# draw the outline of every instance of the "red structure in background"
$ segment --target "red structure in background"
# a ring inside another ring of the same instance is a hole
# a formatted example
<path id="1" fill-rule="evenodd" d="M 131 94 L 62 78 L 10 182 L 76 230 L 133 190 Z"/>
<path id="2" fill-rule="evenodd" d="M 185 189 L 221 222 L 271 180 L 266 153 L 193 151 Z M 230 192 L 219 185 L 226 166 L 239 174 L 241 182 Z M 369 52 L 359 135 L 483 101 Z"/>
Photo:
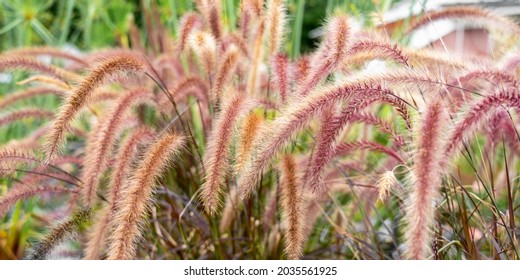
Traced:
<path id="1" fill-rule="evenodd" d="M 451 20 L 442 20 L 428 25 L 414 32 L 410 39 L 410 47 L 419 49 L 429 47 L 443 51 L 447 50 L 457 55 L 474 56 L 492 56 L 497 46 L 493 46 L 491 38 L 488 31 L 468 22 L 464 23 Z M 422 4 L 423 1 L 411 0 L 405 0 L 398 3 L 391 9 L 384 14 L 379 28 L 386 30 L 388 34 L 394 34 L 394 31 L 401 30 L 406 27 L 408 22 L 426 11 L 430 11 L 455 6 L 472 6 L 485 8 L 493 11 L 498 14 L 510 17 L 520 18 L 520 1 L 516 0 L 429 0 Z"/>

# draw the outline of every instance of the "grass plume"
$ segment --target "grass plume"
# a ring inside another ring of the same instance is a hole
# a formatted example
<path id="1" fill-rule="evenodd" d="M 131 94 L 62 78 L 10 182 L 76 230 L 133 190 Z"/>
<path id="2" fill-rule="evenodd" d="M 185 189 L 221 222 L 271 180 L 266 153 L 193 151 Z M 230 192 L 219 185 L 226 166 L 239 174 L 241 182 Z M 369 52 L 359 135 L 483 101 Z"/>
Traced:
<path id="1" fill-rule="evenodd" d="M 426 109 L 421 118 L 420 126 L 418 131 L 417 150 L 414 156 L 414 167 L 410 192 L 407 203 L 405 218 L 406 224 L 405 238 L 406 248 L 406 257 L 413 259 L 427 259 L 431 252 L 432 232 L 432 228 L 434 221 L 435 200 L 437 197 L 441 185 L 443 168 L 444 155 L 442 152 L 445 145 L 445 138 L 443 134 L 443 129 L 448 121 L 448 115 L 443 103 L 438 101 L 434 101 L 427 105 Z"/>
<path id="2" fill-rule="evenodd" d="M 110 154 L 118 136 L 124 127 L 125 121 L 127 121 L 128 110 L 135 104 L 146 101 L 146 98 L 151 96 L 147 89 L 141 88 L 137 88 L 129 91 L 120 97 L 116 102 L 117 105 L 113 107 L 101 121 L 95 130 L 97 133 L 93 135 L 93 139 L 92 146 L 86 156 L 82 179 L 83 184 L 82 191 L 86 206 L 91 207 L 95 201 L 98 182 L 102 173 L 107 167 L 109 163 L 109 159 L 108 155 Z"/>
<path id="3" fill-rule="evenodd" d="M 488 10 L 476 7 L 466 6 L 455 6 L 447 8 L 441 10 L 428 12 L 418 19 L 412 22 L 407 31 L 409 33 L 431 22 L 432 22 L 444 19 L 454 19 L 465 20 L 491 27 L 502 30 L 506 30 L 513 34 L 518 34 L 520 31 L 520 26 L 512 20 L 498 15 Z"/>
<path id="4" fill-rule="evenodd" d="M 59 113 L 54 122 L 47 140 L 46 147 L 47 159 L 52 159 L 59 150 L 64 140 L 66 131 L 70 129 L 70 122 L 74 119 L 76 115 L 87 102 L 88 97 L 93 93 L 95 89 L 108 81 L 108 79 L 125 72 L 136 72 L 145 70 L 145 64 L 140 57 L 128 55 L 122 55 L 107 59 L 98 65 L 83 79 L 59 110 Z"/>
<path id="5" fill-rule="evenodd" d="M 85 259 L 96 259 L 100 258 L 100 254 L 104 247 L 108 236 L 115 226 L 113 222 L 114 217 L 119 208 L 122 198 L 121 194 L 125 191 L 124 186 L 130 174 L 132 167 L 132 163 L 136 155 L 140 143 L 143 143 L 152 138 L 153 134 L 150 129 L 142 127 L 136 130 L 129 135 L 121 146 L 116 156 L 113 172 L 109 184 L 109 194 L 107 198 L 108 202 L 99 213 L 98 217 L 89 234 L 89 240 L 85 252 Z"/>
<path id="6" fill-rule="evenodd" d="M 282 159 L 280 165 L 281 181 L 280 186 L 281 206 L 283 213 L 283 220 L 285 224 L 284 232 L 285 252 L 288 259 L 299 259 L 301 256 L 303 251 L 304 239 L 303 231 L 304 227 L 303 196 L 303 187 L 298 172 L 297 164 L 293 156 L 289 155 L 282 156 Z"/>
<path id="7" fill-rule="evenodd" d="M 243 93 L 238 93 L 230 97 L 228 101 L 224 105 L 217 119 L 208 141 L 208 145 L 204 161 L 206 173 L 200 196 L 205 208 L 208 213 L 213 214 L 216 212 L 220 199 L 221 187 L 224 183 L 227 172 L 229 168 L 229 164 L 228 151 L 230 147 L 232 134 L 235 130 L 238 119 L 243 115 L 247 114 L 254 104 L 251 100 L 246 97 Z"/>
<path id="8" fill-rule="evenodd" d="M 27 258 L 27 259 L 32 260 L 43 260 L 47 258 L 57 246 L 68 239 L 73 238 L 74 234 L 79 230 L 82 225 L 90 219 L 91 215 L 91 209 L 78 209 L 66 220 L 53 227 L 47 235 L 31 249 L 31 251 Z"/>
<path id="9" fill-rule="evenodd" d="M 116 226 L 110 240 L 110 245 L 108 251 L 108 259 L 132 259 L 135 255 L 137 248 L 136 246 L 141 234 L 141 230 L 147 210 L 150 205 L 157 180 L 161 174 L 167 167 L 172 158 L 179 154 L 184 144 L 184 137 L 173 133 L 165 133 L 150 147 L 145 157 L 138 166 L 134 176 L 129 182 L 130 187 L 124 191 L 123 199 L 116 215 L 114 222 Z"/>

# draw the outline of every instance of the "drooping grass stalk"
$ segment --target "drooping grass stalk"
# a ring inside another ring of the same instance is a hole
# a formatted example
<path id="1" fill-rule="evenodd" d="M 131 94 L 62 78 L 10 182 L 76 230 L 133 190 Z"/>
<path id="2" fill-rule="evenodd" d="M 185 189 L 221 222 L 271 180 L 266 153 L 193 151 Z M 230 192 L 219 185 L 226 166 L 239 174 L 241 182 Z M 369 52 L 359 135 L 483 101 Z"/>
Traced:
<path id="1" fill-rule="evenodd" d="M 190 47 L 194 52 L 202 65 L 207 74 L 207 77 L 211 84 L 212 76 L 215 70 L 216 62 L 216 39 L 211 33 L 202 31 L 198 31 L 189 35 L 188 39 L 188 43 Z"/>
<path id="2" fill-rule="evenodd" d="M 296 162 L 293 156 L 289 155 L 285 155 L 282 159 L 280 164 L 281 178 L 281 187 L 280 191 L 281 201 L 281 206 L 283 213 L 283 220 L 285 224 L 284 233 L 285 253 L 288 259 L 299 259 L 303 253 L 304 241 L 303 228 L 304 230 L 304 218 L 305 216 L 303 208 L 303 186 L 300 179 Z"/>
<path id="3" fill-rule="evenodd" d="M 64 81 L 64 82 L 77 80 L 80 76 L 74 73 L 52 65 L 46 64 L 35 59 L 21 56 L 6 56 L 2 55 L 0 58 L 0 70 L 20 70 L 33 71 L 43 73 Z"/>
<path id="4" fill-rule="evenodd" d="M 27 48 L 20 48 L 3 52 L 2 56 L 3 55 L 10 56 L 50 56 L 54 58 L 59 58 L 74 62 L 79 64 L 83 66 L 87 66 L 89 64 L 85 60 L 78 56 L 57 48 L 47 47 L 29 47 Z"/>
<path id="5" fill-rule="evenodd" d="M 456 82 L 463 86 L 467 86 L 474 82 L 479 80 L 486 81 L 494 85 L 513 87 L 518 87 L 519 81 L 512 75 L 505 73 L 501 71 L 483 69 L 476 69 L 478 70 L 473 70 L 459 77 L 457 77 Z"/>
<path id="6" fill-rule="evenodd" d="M 349 20 L 345 15 L 330 18 L 325 28 L 325 37 L 316 53 L 311 60 L 309 73 L 306 79 L 298 88 L 298 95 L 306 95 L 316 87 L 320 81 L 332 73 L 345 58 L 348 52 L 348 48 L 350 44 L 351 31 Z"/>
<path id="7" fill-rule="evenodd" d="M 284 42 L 284 38 L 286 21 L 286 9 L 285 5 L 284 0 L 269 0 L 267 4 L 266 17 L 266 25 L 267 47 L 267 52 L 266 54 L 269 59 L 276 54 L 281 51 Z"/>
<path id="8" fill-rule="evenodd" d="M 236 216 L 238 209 L 241 204 L 240 198 L 238 192 L 236 188 L 232 188 L 226 200 L 224 208 L 222 212 L 222 218 L 219 224 L 219 229 L 220 233 L 224 233 L 229 230 Z"/>
<path id="9" fill-rule="evenodd" d="M 518 135 L 516 127 L 514 126 L 514 122 L 508 110 L 500 108 L 495 110 L 489 122 L 489 126 L 487 127 L 486 131 L 488 135 L 487 139 L 489 146 L 493 149 L 498 146 L 500 140 L 495 136 L 502 135 L 502 141 L 506 142 L 512 151 L 518 154 L 520 153 L 520 144 Z"/>
<path id="10" fill-rule="evenodd" d="M 516 34 L 520 33 L 520 26 L 513 21 L 505 17 L 496 14 L 488 10 L 485 10 L 481 8 L 469 6 L 455 6 L 436 11 L 431 11 L 426 13 L 418 19 L 412 22 L 406 33 L 410 33 L 415 30 L 431 22 L 432 22 L 444 19 L 455 19 L 471 21 L 471 22 L 481 24 L 487 27 L 499 28 L 502 30 L 507 30 L 512 34 Z"/>
<path id="11" fill-rule="evenodd" d="M 456 124 L 453 129 L 453 133 L 451 135 L 445 150 L 444 153 L 446 157 L 451 157 L 460 146 L 467 135 L 469 135 L 488 114 L 493 109 L 502 105 L 506 105 L 511 107 L 520 108 L 520 94 L 518 90 L 510 87 L 510 88 L 501 89 L 496 93 L 486 96 L 481 100 L 478 101 L 469 108 L 463 116 Z"/>
<path id="12" fill-rule="evenodd" d="M 249 70 L 247 88 L 247 94 L 254 96 L 256 95 L 259 85 L 258 87 L 259 70 L 260 64 L 262 60 L 264 51 L 263 40 L 264 35 L 265 31 L 265 20 L 260 20 L 255 36 L 254 35 L 252 58 L 252 64 Z"/>
<path id="13" fill-rule="evenodd" d="M 91 214 L 91 209 L 78 209 L 66 220 L 52 228 L 48 234 L 38 243 L 33 247 L 30 253 L 27 257 L 27 259 L 32 260 L 43 260 L 49 257 L 49 256 L 56 247 L 65 241 L 74 237 L 74 235 L 80 228 L 84 223 L 90 220 Z"/>
<path id="14" fill-rule="evenodd" d="M 347 143 L 343 143 L 335 147 L 335 155 L 337 156 L 346 155 L 350 153 L 355 150 L 368 150 L 377 151 L 385 154 L 395 159 L 401 164 L 405 163 L 404 159 L 400 156 L 398 152 L 381 144 L 369 141 L 362 140 L 360 141 L 356 141 Z"/>
<path id="15" fill-rule="evenodd" d="M 392 91 L 380 89 L 382 90 L 368 91 L 361 93 L 354 97 L 337 116 L 327 118 L 323 117 L 321 129 L 317 134 L 317 138 L 313 153 L 310 158 L 305 177 L 306 184 L 312 188 L 315 193 L 320 193 L 324 189 L 322 177 L 327 164 L 331 159 L 336 149 L 336 138 L 346 125 L 352 121 L 358 112 L 375 103 L 386 100 L 389 96 L 393 96 Z M 402 158 L 387 148 L 373 143 L 365 142 L 357 143 L 357 148 L 363 147 L 373 149 L 375 148 L 386 152 L 400 161 L 403 162 Z M 349 146 L 343 146 L 338 152 L 343 153 L 340 151 L 349 152 Z"/>
<path id="16" fill-rule="evenodd" d="M 128 179 L 132 168 L 132 164 L 138 150 L 139 144 L 145 143 L 151 139 L 153 134 L 150 129 L 143 127 L 132 132 L 121 145 L 116 156 L 114 166 L 109 184 L 109 195 L 107 196 L 108 204 L 103 207 L 94 223 L 89 235 L 89 240 L 85 252 L 85 259 L 98 259 L 104 247 L 108 235 L 115 227 L 114 220 L 114 216 L 120 207 L 120 204 L 123 199 L 121 195 L 125 190 L 125 183 L 128 183 Z"/>
<path id="17" fill-rule="evenodd" d="M 445 71 L 462 70 L 466 70 L 475 67 L 474 63 L 471 61 L 463 60 L 458 57 L 438 51 L 427 49 L 421 49 L 419 50 L 407 50 L 406 55 L 408 58 L 408 62 L 411 66 L 415 67 L 420 66 L 441 66 Z"/>
<path id="18" fill-rule="evenodd" d="M 68 94 L 68 93 L 72 88 L 70 85 L 57 79 L 48 76 L 42 75 L 35 75 L 17 83 L 19 85 L 23 85 L 35 82 L 50 86 L 56 88 L 56 90 L 63 92 L 64 94 Z"/>
<path id="19" fill-rule="evenodd" d="M 443 133 L 449 119 L 448 114 L 443 103 L 438 101 L 433 101 L 425 107 L 426 109 L 421 119 L 418 135 L 416 149 L 414 156 L 414 168 L 411 180 L 410 193 L 408 197 L 405 216 L 406 228 L 404 232 L 406 248 L 406 257 L 413 259 L 427 259 L 431 252 L 432 230 L 434 219 L 435 201 L 441 186 L 443 169 L 444 155 L 442 152 L 446 143 Z"/>
<path id="20" fill-rule="evenodd" d="M 207 19 L 214 37 L 218 39 L 221 37 L 222 33 L 222 25 L 220 16 L 221 10 L 220 6 L 221 8 L 220 0 L 204 0 L 207 1 L 206 7 L 207 13 Z"/>
<path id="21" fill-rule="evenodd" d="M 87 147 L 89 150 L 85 157 L 85 163 L 82 176 L 83 185 L 82 192 L 86 207 L 92 207 L 95 202 L 97 187 L 99 179 L 109 163 L 109 156 L 118 136 L 124 127 L 125 123 L 129 120 L 126 117 L 131 106 L 140 102 L 145 102 L 151 95 L 146 88 L 138 88 L 129 91 L 117 100 L 116 104 L 99 123 L 98 127 L 92 131 L 97 133 L 92 135 L 92 147 Z"/>
<path id="22" fill-rule="evenodd" d="M 272 62 L 274 83 L 280 97 L 282 105 L 286 103 L 288 98 L 290 88 L 289 87 L 289 64 L 287 56 L 284 54 L 279 54 L 274 56 Z"/>
<path id="23" fill-rule="evenodd" d="M 382 201 L 386 201 L 390 195 L 390 194 L 392 190 L 398 183 L 396 179 L 393 171 L 387 171 L 382 174 L 381 174 L 376 183 L 375 186 L 379 191 L 379 199 Z"/>
<path id="24" fill-rule="evenodd" d="M 212 131 L 207 144 L 207 148 L 204 160 L 204 164 L 206 168 L 206 173 L 200 197 L 207 212 L 211 214 L 215 213 L 219 205 L 220 199 L 221 187 L 224 183 L 229 167 L 229 149 L 232 136 L 236 126 L 237 121 L 251 109 L 255 103 L 250 100 L 246 95 L 242 93 L 232 95 L 223 106 L 221 111 L 217 117 Z"/>
<path id="25" fill-rule="evenodd" d="M 46 149 L 47 159 L 49 160 L 55 157 L 63 143 L 66 131 L 69 130 L 71 121 L 75 118 L 76 115 L 87 102 L 87 98 L 93 93 L 95 89 L 107 82 L 109 78 L 127 71 L 135 72 L 144 71 L 146 63 L 139 56 L 127 54 L 114 57 L 106 60 L 101 63 L 88 74 L 74 90 L 65 103 L 59 110 L 57 117 L 54 122 L 50 133 L 46 143 Z"/>
<path id="26" fill-rule="evenodd" d="M 297 85 L 303 84 L 307 78 L 309 74 L 310 70 L 310 60 L 309 56 L 300 56 L 296 61 L 296 67 L 295 80 L 296 80 L 294 84 Z"/>
<path id="27" fill-rule="evenodd" d="M 11 170 L 21 164 L 27 164 L 25 165 L 33 164 L 37 164 L 43 167 L 44 166 L 61 173 L 64 174 L 73 180 L 80 181 L 78 178 L 62 169 L 51 163 L 45 162 L 39 159 L 31 153 L 17 150 L 12 150 L 2 149 L 0 152 L 0 172 L 4 172 L 7 170 Z M 4 176 L 6 174 L 0 173 Z"/>
<path id="28" fill-rule="evenodd" d="M 137 243 L 141 235 L 142 226 L 148 207 L 152 201 L 152 197 L 155 187 L 155 182 L 168 165 L 172 158 L 180 153 L 184 142 L 184 137 L 170 133 L 165 133 L 149 148 L 144 158 L 140 163 L 135 172 L 133 177 L 129 182 L 130 186 L 125 190 L 123 195 L 124 199 L 122 200 L 114 221 L 116 226 L 113 233 L 110 238 L 110 243 L 108 251 L 108 259 L 131 259 L 135 256 Z"/>
<path id="29" fill-rule="evenodd" d="M 409 66 L 407 54 L 403 51 L 399 45 L 388 41 L 372 34 L 362 34 L 354 37 L 354 41 L 349 49 L 349 53 L 345 60 L 349 63 L 361 64 L 367 61 L 378 58 L 391 59 L 405 66 Z"/>
<path id="30" fill-rule="evenodd" d="M 361 112 L 352 116 L 352 122 L 357 122 L 375 126 L 375 128 L 379 130 L 383 133 L 391 136 L 394 141 L 394 144 L 397 148 L 402 146 L 404 141 L 403 136 L 393 127 L 391 123 L 381 119 L 375 115 Z"/>
<path id="31" fill-rule="evenodd" d="M 67 188 L 60 186 L 43 185 L 39 186 L 30 186 L 22 185 L 24 186 L 14 187 L 1 197 L 0 198 L 0 217 L 2 217 L 13 207 L 15 203 L 22 200 L 27 199 L 35 195 L 49 193 L 62 193 L 77 192 L 77 190 Z"/>
<path id="32" fill-rule="evenodd" d="M 202 24 L 202 20 L 199 15 L 192 13 L 187 13 L 182 17 L 180 21 L 179 30 L 177 31 L 178 35 L 178 52 L 181 53 L 183 52 L 187 44 L 189 36 L 195 31 L 200 28 Z"/>
<path id="33" fill-rule="evenodd" d="M 15 139 L 11 140 L 3 145 L 0 146 L 1 150 L 12 151 L 22 151 L 20 152 L 29 151 L 33 151 L 41 148 L 39 141 L 42 137 L 48 133 L 49 127 L 48 125 L 44 125 L 31 133 L 22 139 Z"/>
<path id="34" fill-rule="evenodd" d="M 512 53 L 511 55 L 507 56 L 506 57 L 503 62 L 502 65 L 501 69 L 502 69 L 506 72 L 510 73 L 513 72 L 513 73 L 517 70 L 520 65 L 520 51 L 518 52 Z"/>
<path id="35" fill-rule="evenodd" d="M 21 109 L 4 114 L 0 115 L 0 127 L 11 125 L 12 123 L 20 120 L 29 118 L 42 119 L 49 119 L 54 116 L 54 112 L 39 109 L 25 108 L 26 109 Z"/>
<path id="36" fill-rule="evenodd" d="M 264 120 L 262 116 L 258 114 L 254 113 L 250 113 L 243 122 L 239 138 L 239 142 L 237 144 L 237 151 L 236 153 L 237 157 L 235 167 L 235 172 L 238 176 L 243 169 L 251 151 L 254 140 L 258 135 L 261 129 Z"/>
<path id="37" fill-rule="evenodd" d="M 225 86 L 229 83 L 238 65 L 239 55 L 239 50 L 235 45 L 231 45 L 225 52 L 222 56 L 222 60 L 219 61 L 218 68 L 216 72 L 216 76 L 211 95 L 211 99 L 218 104 L 221 100 L 222 96 L 221 96 Z"/>
<path id="38" fill-rule="evenodd" d="M 200 101 L 204 104 L 208 104 L 210 100 L 209 91 L 209 86 L 207 82 L 197 76 L 187 76 L 180 79 L 168 90 L 171 96 L 176 103 L 180 102 L 184 102 L 187 100 L 187 96 L 190 94 L 196 97 Z"/>

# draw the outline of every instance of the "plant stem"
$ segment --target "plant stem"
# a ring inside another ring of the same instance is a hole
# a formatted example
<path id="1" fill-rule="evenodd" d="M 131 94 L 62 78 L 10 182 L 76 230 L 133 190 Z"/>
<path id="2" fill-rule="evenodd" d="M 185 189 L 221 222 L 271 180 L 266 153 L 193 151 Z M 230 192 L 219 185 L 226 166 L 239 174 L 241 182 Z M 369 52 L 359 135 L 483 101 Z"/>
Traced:
<path id="1" fill-rule="evenodd" d="M 293 43 L 291 51 L 291 58 L 293 58 L 297 57 L 300 53 L 301 41 L 302 34 L 303 18 L 304 14 L 305 0 L 298 0 L 296 5 L 297 5 L 295 18 L 293 27 L 292 32 L 292 43 Z"/>
<path id="2" fill-rule="evenodd" d="M 61 26 L 61 33 L 58 44 L 60 45 L 60 46 L 64 44 L 68 36 L 70 30 L 72 13 L 73 8 L 75 4 L 75 0 L 68 0 L 66 4 L 66 10 L 64 20 L 62 25 Z"/>

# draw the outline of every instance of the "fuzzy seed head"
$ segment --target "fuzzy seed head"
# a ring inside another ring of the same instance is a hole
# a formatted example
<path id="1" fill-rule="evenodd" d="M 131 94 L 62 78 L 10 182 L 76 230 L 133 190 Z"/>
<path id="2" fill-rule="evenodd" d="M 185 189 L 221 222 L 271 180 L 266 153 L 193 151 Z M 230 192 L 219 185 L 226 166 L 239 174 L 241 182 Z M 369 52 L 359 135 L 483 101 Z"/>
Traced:
<path id="1" fill-rule="evenodd" d="M 141 235 L 142 225 L 148 209 L 152 201 L 152 197 L 155 187 L 155 182 L 167 167 L 172 157 L 178 155 L 184 144 L 184 137 L 175 134 L 165 133 L 150 147 L 145 156 L 138 166 L 134 176 L 129 182 L 129 187 L 122 196 L 121 206 L 115 216 L 114 223 L 116 226 L 110 239 L 111 241 L 108 251 L 108 259 L 130 259 L 134 258 L 136 251 L 136 247 Z"/>

